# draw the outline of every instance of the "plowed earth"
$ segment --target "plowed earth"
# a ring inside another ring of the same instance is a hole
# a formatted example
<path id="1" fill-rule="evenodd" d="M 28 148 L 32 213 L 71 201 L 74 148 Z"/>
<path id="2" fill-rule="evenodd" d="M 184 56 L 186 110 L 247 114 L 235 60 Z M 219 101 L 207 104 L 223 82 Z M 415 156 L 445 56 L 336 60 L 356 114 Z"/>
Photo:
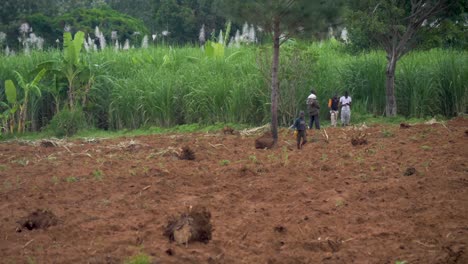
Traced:
<path id="1" fill-rule="evenodd" d="M 127 138 L 65 141 L 52 144 L 37 142 L 0 142 L 0 263 L 122 263 L 140 252 L 149 255 L 154 263 L 393 263 L 404 260 L 408 263 L 468 263 L 468 119 L 458 118 L 443 124 L 415 124 L 408 128 L 384 125 L 356 128 L 327 128 L 328 143 L 323 134 L 313 130 L 308 133 L 309 143 L 297 151 L 291 131 L 281 130 L 278 148 L 260 151 L 254 147 L 255 136 L 226 135 L 222 133 L 156 135 Z M 180 245 L 163 235 L 170 218 L 189 211 L 197 205 L 210 211 L 213 230 L 208 243 L 194 242 Z M 366 144 L 353 146 L 350 142 L 355 135 L 366 138 Z M 182 160 L 188 149 L 192 155 Z"/>

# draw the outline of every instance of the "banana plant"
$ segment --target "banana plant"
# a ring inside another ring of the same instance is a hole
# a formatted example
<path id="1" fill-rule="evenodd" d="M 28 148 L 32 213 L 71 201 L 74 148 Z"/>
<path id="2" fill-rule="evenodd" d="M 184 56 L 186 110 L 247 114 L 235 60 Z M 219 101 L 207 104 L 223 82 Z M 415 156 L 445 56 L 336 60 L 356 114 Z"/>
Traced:
<path id="1" fill-rule="evenodd" d="M 6 91 L 7 95 L 7 99 L 11 107 L 10 108 L 11 119 L 13 123 L 9 126 L 12 133 L 14 129 L 14 114 L 19 107 L 18 126 L 17 133 L 21 133 L 25 131 L 26 117 L 27 109 L 29 102 L 30 93 L 34 93 L 39 96 L 41 96 L 41 92 L 38 86 L 39 83 L 47 71 L 43 68 L 34 78 L 31 82 L 26 82 L 24 77 L 18 72 L 14 71 L 18 85 L 23 91 L 23 98 L 20 100 L 17 99 L 17 93 L 15 84 L 10 80 L 6 80 L 5 83 Z"/>
<path id="2" fill-rule="evenodd" d="M 70 32 L 65 32 L 63 36 L 63 55 L 61 59 L 57 61 L 48 61 L 43 63 L 38 66 L 38 69 L 45 69 L 58 76 L 64 76 L 67 82 L 68 105 L 70 109 L 74 109 L 77 99 L 76 97 L 80 95 L 84 97 L 89 90 L 88 86 L 91 74 L 89 65 L 81 61 L 80 55 L 84 41 L 84 34 L 82 31 L 78 31 L 73 38 Z M 80 84 L 84 83 L 84 85 Z"/>
<path id="3" fill-rule="evenodd" d="M 5 92 L 7 100 L 7 103 L 3 102 L 0 102 L 0 106 L 4 109 L 0 116 L 2 120 L 2 131 L 13 133 L 15 126 L 15 115 L 18 109 L 17 93 L 16 88 L 12 80 L 5 80 Z"/>

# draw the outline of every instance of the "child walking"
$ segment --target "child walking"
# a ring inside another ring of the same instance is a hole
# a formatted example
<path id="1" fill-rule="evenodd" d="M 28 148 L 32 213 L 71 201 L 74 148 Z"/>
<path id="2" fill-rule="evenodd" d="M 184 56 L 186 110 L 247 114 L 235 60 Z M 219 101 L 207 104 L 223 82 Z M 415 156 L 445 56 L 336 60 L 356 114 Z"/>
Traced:
<path id="1" fill-rule="evenodd" d="M 296 129 L 297 133 L 297 147 L 298 149 L 302 149 L 302 146 L 306 144 L 307 143 L 306 134 L 306 130 L 307 126 L 304 117 L 305 116 L 304 111 L 300 111 L 299 117 L 295 120 L 293 127 Z"/>

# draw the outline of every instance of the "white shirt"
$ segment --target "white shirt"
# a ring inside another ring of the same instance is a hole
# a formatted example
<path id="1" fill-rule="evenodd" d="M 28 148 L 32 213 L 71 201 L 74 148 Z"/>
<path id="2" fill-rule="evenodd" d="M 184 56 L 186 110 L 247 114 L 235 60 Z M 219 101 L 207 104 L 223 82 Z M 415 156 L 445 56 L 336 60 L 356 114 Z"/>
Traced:
<path id="1" fill-rule="evenodd" d="M 348 110 L 350 109 L 349 105 L 352 101 L 350 96 L 349 95 L 346 99 L 345 96 L 341 96 L 343 97 L 340 97 L 340 102 L 342 106 L 342 110 Z"/>

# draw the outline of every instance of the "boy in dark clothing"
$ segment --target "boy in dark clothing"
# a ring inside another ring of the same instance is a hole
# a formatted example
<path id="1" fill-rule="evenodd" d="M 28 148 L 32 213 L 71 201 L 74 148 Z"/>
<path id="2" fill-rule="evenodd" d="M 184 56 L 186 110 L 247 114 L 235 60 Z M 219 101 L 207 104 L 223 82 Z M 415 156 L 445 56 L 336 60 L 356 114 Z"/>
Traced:
<path id="1" fill-rule="evenodd" d="M 296 119 L 293 126 L 297 131 L 297 148 L 300 149 L 301 149 L 303 145 L 307 143 L 306 134 L 306 122 L 304 118 L 305 114 L 304 115 L 304 111 L 300 111 L 299 117 Z"/>

